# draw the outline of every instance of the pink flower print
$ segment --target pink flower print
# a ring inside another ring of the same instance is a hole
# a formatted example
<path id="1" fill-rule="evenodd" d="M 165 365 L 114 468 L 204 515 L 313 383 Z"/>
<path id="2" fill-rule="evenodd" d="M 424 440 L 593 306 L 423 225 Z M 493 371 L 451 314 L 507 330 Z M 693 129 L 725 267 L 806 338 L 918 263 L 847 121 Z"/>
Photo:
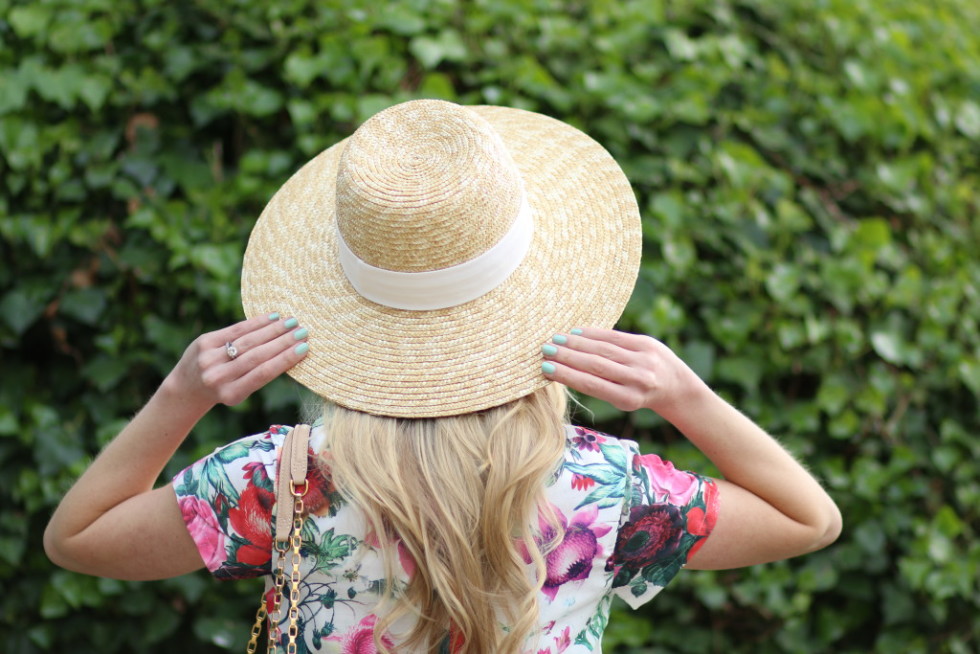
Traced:
<path id="1" fill-rule="evenodd" d="M 598 516 L 598 505 L 592 504 L 574 515 L 570 524 L 558 507 L 553 507 L 556 518 L 564 527 L 564 534 L 561 542 L 546 555 L 546 578 L 541 592 L 553 601 L 561 585 L 573 581 L 585 580 L 591 572 L 594 559 L 603 553 L 597 539 L 609 533 L 611 525 L 594 524 Z M 545 523 L 541 525 L 543 543 L 555 537 L 555 533 L 551 526 Z"/>
<path id="2" fill-rule="evenodd" d="M 211 505 L 206 501 L 196 497 L 186 496 L 180 498 L 179 503 L 181 514 L 189 533 L 197 546 L 199 552 L 208 570 L 212 572 L 219 568 L 225 560 L 225 536 L 218 523 L 217 517 Z"/>
<path id="3" fill-rule="evenodd" d="M 566 626 L 561 635 L 555 638 L 555 645 L 556 647 L 555 654 L 559 654 L 567 649 L 571 645 L 570 634 L 570 627 Z"/>
<path id="4" fill-rule="evenodd" d="M 330 636 L 327 640 L 340 642 L 340 654 L 377 654 L 378 650 L 375 645 L 373 635 L 377 617 L 372 614 L 362 619 L 358 624 L 342 636 Z M 388 634 L 383 634 L 380 641 L 388 648 L 394 650 L 395 644 Z"/>
<path id="5" fill-rule="evenodd" d="M 676 506 L 686 506 L 691 500 L 698 488 L 698 478 L 690 473 L 676 470 L 671 462 L 665 461 L 655 454 L 637 455 L 633 461 L 634 473 L 643 475 L 648 481 L 655 501 L 661 502 L 665 501 Z"/>
<path id="6" fill-rule="evenodd" d="M 416 562 L 401 539 L 397 539 L 397 553 L 401 567 L 409 579 L 413 578 L 416 567 Z M 380 541 L 375 533 L 372 531 L 367 533 L 364 540 L 370 547 L 380 550 Z"/>
<path id="7" fill-rule="evenodd" d="M 551 647 L 537 650 L 537 654 L 560 654 L 568 649 L 571 643 L 570 634 L 570 627 L 566 626 L 561 635 L 554 638 L 556 648 L 553 652 Z M 550 629 L 545 629 L 545 633 L 549 633 Z M 549 625 L 554 626 L 554 621 Z"/>
<path id="8" fill-rule="evenodd" d="M 576 436 L 572 438 L 573 445 L 579 450 L 587 450 L 595 452 L 600 452 L 599 445 L 605 442 L 605 437 L 600 433 L 590 429 L 579 427 L 574 427 Z"/>

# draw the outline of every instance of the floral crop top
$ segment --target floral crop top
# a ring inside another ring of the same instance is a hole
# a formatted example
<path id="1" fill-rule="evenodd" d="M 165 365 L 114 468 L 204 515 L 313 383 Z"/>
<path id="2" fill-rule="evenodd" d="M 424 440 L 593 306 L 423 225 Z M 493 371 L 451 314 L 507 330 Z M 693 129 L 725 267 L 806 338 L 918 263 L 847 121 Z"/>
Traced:
<path id="1" fill-rule="evenodd" d="M 545 494 L 566 529 L 561 543 L 546 556 L 546 577 L 540 598 L 540 630 L 532 636 L 525 651 L 545 654 L 598 652 L 614 595 L 635 608 L 648 601 L 667 585 L 710 533 L 717 515 L 717 486 L 708 478 L 680 471 L 654 454 L 640 454 L 636 443 L 580 427 L 568 426 L 564 462 Z M 310 443 L 310 487 L 304 502 L 311 513 L 303 529 L 303 565 L 299 621 L 303 642 L 298 651 L 360 653 L 375 652 L 372 632 L 377 617 L 372 613 L 384 578 L 382 563 L 356 507 L 345 501 L 313 458 L 323 443 L 323 430 L 314 429 Z M 238 579 L 265 576 L 268 591 L 276 556 L 272 548 L 277 456 L 289 427 L 273 426 L 268 431 L 227 444 L 179 473 L 173 481 L 182 516 L 208 570 L 218 579 Z M 398 623 L 382 640 L 398 652 L 398 633 L 411 626 Z M 414 571 L 414 563 L 407 554 L 399 553 L 404 582 Z"/>

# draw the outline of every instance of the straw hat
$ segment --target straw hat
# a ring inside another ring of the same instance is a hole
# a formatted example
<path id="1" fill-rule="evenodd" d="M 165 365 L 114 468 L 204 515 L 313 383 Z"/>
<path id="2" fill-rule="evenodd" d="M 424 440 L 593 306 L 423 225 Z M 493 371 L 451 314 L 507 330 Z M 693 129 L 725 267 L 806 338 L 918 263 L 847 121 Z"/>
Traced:
<path id="1" fill-rule="evenodd" d="M 497 406 L 530 393 L 549 383 L 541 373 L 541 347 L 552 335 L 579 326 L 612 327 L 631 294 L 640 259 L 640 222 L 635 196 L 621 168 L 599 144 L 573 127 L 543 115 L 517 109 L 486 106 L 465 107 L 438 100 L 417 100 L 393 106 L 368 119 L 354 134 L 312 159 L 276 192 L 255 225 L 245 255 L 242 279 L 243 304 L 248 317 L 275 312 L 296 317 L 309 331 L 309 354 L 288 373 L 316 393 L 342 406 L 376 414 L 407 418 L 455 415 Z"/>

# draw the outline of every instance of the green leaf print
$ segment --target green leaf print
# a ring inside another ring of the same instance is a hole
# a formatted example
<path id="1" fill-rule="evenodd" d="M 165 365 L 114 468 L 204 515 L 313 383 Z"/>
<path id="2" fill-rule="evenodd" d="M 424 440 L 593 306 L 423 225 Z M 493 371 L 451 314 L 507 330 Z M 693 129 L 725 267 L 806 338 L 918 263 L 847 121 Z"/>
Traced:
<path id="1" fill-rule="evenodd" d="M 623 446 L 616 441 L 603 443 L 599 445 L 601 451 L 607 462 L 617 470 L 624 476 L 627 474 L 627 462 L 626 453 Z"/>
<path id="2" fill-rule="evenodd" d="M 304 553 L 313 560 L 313 572 L 325 572 L 338 566 L 356 550 L 359 544 L 358 540 L 354 537 L 346 534 L 335 535 L 335 530 L 332 528 L 308 542 L 304 542 Z"/>
<path id="3" fill-rule="evenodd" d="M 219 494 L 225 497 L 230 505 L 237 506 L 239 502 L 239 493 L 234 484 L 226 472 L 225 465 L 219 462 L 215 459 L 207 459 L 203 464 L 200 475 L 202 483 L 214 489 L 216 493 L 207 493 L 208 496 L 215 497 Z"/>
<path id="4" fill-rule="evenodd" d="M 665 587 L 676 575 L 682 567 L 683 562 L 682 557 L 672 557 L 674 558 L 656 562 L 643 568 L 642 573 L 642 578 L 659 587 Z"/>
<path id="5" fill-rule="evenodd" d="M 597 504 L 600 509 L 618 506 L 624 493 L 624 488 L 622 484 L 616 485 L 601 485 L 597 487 L 592 491 L 576 506 L 576 510 L 590 504 Z"/>

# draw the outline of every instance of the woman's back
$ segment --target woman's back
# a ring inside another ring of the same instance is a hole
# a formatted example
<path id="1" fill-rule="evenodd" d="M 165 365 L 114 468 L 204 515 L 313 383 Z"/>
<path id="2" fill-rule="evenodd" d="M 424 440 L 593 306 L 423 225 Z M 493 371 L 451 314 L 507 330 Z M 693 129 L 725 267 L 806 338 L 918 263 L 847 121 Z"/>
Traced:
<path id="1" fill-rule="evenodd" d="M 544 522 L 541 529 L 545 540 L 557 536 L 555 545 L 546 553 L 546 575 L 539 596 L 538 630 L 524 649 L 536 652 L 598 652 L 613 596 L 618 595 L 635 607 L 649 600 L 675 576 L 691 552 L 708 533 L 717 511 L 714 484 L 706 478 L 677 470 L 655 455 L 640 455 L 635 443 L 570 425 L 565 429 L 564 456 L 544 488 L 544 499 L 557 517 L 558 535 Z M 369 532 L 363 513 L 334 487 L 327 463 L 313 453 L 324 449 L 325 429 L 314 428 L 311 439 L 310 487 L 305 500 L 310 516 L 304 527 L 300 620 L 302 634 L 310 650 L 362 652 L 359 646 L 371 643 L 378 616 L 373 612 L 382 596 L 386 581 L 379 539 Z M 211 572 L 220 578 L 246 578 L 271 574 L 279 556 L 271 548 L 272 503 L 279 449 L 289 428 L 275 425 L 267 432 L 231 443 L 179 474 L 173 481 L 187 526 Z M 397 542 L 396 594 L 416 572 L 416 562 L 401 544 Z M 407 615 L 383 635 L 383 642 L 400 651 L 401 638 L 415 622 Z"/>

